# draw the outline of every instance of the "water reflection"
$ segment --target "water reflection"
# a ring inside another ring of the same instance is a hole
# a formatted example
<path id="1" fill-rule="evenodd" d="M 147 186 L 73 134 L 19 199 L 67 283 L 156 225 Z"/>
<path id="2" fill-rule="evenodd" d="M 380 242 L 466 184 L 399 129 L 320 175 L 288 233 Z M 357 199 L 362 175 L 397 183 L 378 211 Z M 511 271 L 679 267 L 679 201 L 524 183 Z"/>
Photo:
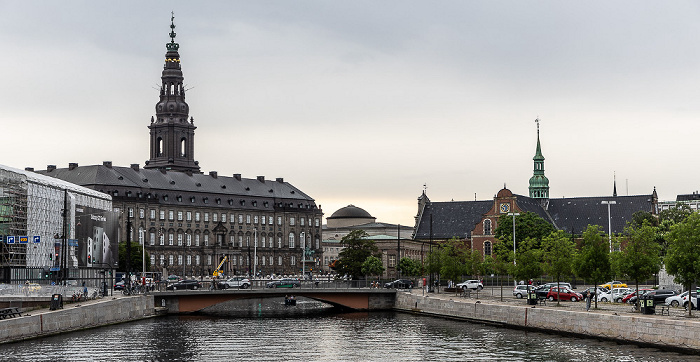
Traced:
<path id="1" fill-rule="evenodd" d="M 693 356 L 628 345 L 513 330 L 484 325 L 397 313 L 352 313 L 310 317 L 232 318 L 197 316 L 165 317 L 66 334 L 30 341 L 3 345 L 0 351 L 0 360 L 62 360 L 187 361 L 268 360 L 277 361 L 454 361 L 477 360 L 506 361 L 664 361 L 697 360 Z"/>

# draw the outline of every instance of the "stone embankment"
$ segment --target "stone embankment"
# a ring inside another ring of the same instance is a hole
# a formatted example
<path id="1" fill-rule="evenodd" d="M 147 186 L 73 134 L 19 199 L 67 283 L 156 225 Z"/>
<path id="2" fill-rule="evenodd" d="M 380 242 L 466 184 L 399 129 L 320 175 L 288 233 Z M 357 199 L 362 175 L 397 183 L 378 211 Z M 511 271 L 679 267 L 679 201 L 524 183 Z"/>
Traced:
<path id="1" fill-rule="evenodd" d="M 653 345 L 660 348 L 700 352 L 700 320 L 692 318 L 631 313 L 631 306 L 624 305 L 624 310 L 612 308 L 587 312 L 583 303 L 562 302 L 561 306 L 556 306 L 556 302 L 548 302 L 546 306 L 528 306 L 521 298 L 517 304 L 488 298 L 480 299 L 459 297 L 453 294 L 422 294 L 419 290 L 412 292 L 398 292 L 396 296 L 395 309 L 412 313 L 466 320 L 470 321 L 552 333 L 588 337 L 646 345 Z"/>
<path id="2" fill-rule="evenodd" d="M 154 312 L 153 296 L 133 296 L 131 297 L 112 297 L 76 304 L 64 304 L 64 308 L 51 311 L 47 309 L 35 310 L 22 313 L 22 317 L 9 318 L 0 320 L 0 343 L 16 341 L 51 335 L 66 332 L 97 327 L 152 317 Z"/>

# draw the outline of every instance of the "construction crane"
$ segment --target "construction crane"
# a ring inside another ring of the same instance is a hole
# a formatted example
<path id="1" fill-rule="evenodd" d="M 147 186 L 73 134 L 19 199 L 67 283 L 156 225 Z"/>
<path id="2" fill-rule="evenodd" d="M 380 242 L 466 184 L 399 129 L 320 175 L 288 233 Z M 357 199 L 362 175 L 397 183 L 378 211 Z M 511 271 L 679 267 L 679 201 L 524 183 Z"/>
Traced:
<path id="1" fill-rule="evenodd" d="M 227 256 L 224 256 L 216 269 L 213 273 L 213 277 L 223 276 L 224 273 L 223 272 L 221 269 L 223 264 L 227 261 Z"/>

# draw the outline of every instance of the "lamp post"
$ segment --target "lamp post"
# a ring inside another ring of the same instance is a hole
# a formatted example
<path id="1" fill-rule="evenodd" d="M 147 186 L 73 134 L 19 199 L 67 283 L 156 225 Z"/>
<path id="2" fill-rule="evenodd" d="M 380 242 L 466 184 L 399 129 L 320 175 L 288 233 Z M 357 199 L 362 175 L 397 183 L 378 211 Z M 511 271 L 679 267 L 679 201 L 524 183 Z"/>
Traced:
<path id="1" fill-rule="evenodd" d="M 516 246 L 515 227 L 515 216 L 519 216 L 521 214 L 517 213 L 508 213 L 507 215 L 512 217 L 513 223 L 512 221 L 513 227 L 513 241 L 514 261 L 514 265 L 516 265 L 516 257 L 515 259 L 516 251 Z"/>
<path id="2" fill-rule="evenodd" d="M 305 260 L 306 254 L 305 256 L 306 251 L 305 234 L 303 231 L 300 235 L 300 237 L 302 242 L 301 246 L 302 250 L 302 280 L 306 280 L 305 265 Z"/>
<path id="3" fill-rule="evenodd" d="M 257 247 L 258 243 L 257 236 L 257 228 L 254 228 L 254 261 L 253 275 L 256 275 L 257 273 Z"/>
<path id="4" fill-rule="evenodd" d="M 612 242 L 611 235 L 612 237 L 611 222 L 611 218 L 610 205 L 615 205 L 617 201 L 601 201 L 601 205 L 607 205 L 608 215 L 608 219 L 609 243 L 609 247 L 611 253 L 612 251 Z M 612 287 L 611 285 L 611 289 L 612 291 Z"/>

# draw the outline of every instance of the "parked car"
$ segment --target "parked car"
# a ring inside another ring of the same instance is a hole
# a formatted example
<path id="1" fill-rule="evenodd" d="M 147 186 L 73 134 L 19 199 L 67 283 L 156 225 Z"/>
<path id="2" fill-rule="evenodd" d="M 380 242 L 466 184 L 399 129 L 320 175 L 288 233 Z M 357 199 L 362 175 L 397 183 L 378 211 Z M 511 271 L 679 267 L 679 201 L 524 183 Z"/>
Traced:
<path id="1" fill-rule="evenodd" d="M 637 298 L 636 291 L 633 291 L 633 292 L 629 294 L 622 299 L 622 303 L 628 303 L 633 304 L 635 303 Z M 651 291 L 654 289 L 645 288 L 641 288 L 643 289 L 639 289 L 639 293 L 642 294 L 646 293 L 647 291 Z"/>
<path id="2" fill-rule="evenodd" d="M 556 299 L 563 300 L 569 300 L 575 302 L 583 299 L 581 294 L 577 293 L 570 289 L 565 287 L 554 287 L 549 290 L 547 295 L 547 299 L 551 301 L 558 300 Z"/>
<path id="3" fill-rule="evenodd" d="M 463 282 L 455 285 L 456 288 L 477 290 L 481 290 L 483 289 L 483 285 L 482 281 L 478 280 L 468 280 Z"/>
<path id="4" fill-rule="evenodd" d="M 251 284 L 249 279 L 240 276 L 238 277 L 233 277 L 226 280 L 218 283 L 219 288 L 225 289 L 232 288 L 246 289 L 250 287 Z"/>
<path id="5" fill-rule="evenodd" d="M 177 282 L 172 284 L 171 284 L 166 287 L 166 289 L 171 290 L 189 289 L 196 290 L 201 288 L 202 286 L 200 282 L 196 280 L 181 280 Z"/>
<path id="6" fill-rule="evenodd" d="M 693 309 L 697 309 L 697 294 L 696 292 L 692 292 L 691 295 L 691 304 Z M 682 304 L 684 308 L 687 308 L 688 301 L 688 297 L 687 294 L 684 298 L 683 296 L 683 304 Z"/>
<path id="7" fill-rule="evenodd" d="M 605 302 L 613 301 L 618 303 L 622 302 L 622 299 L 627 295 L 633 291 L 632 289 L 628 288 L 613 288 L 613 290 L 611 291 L 607 289 L 603 289 L 598 295 L 598 301 Z"/>
<path id="8" fill-rule="evenodd" d="M 518 298 L 522 298 L 527 295 L 527 288 L 529 286 L 523 285 L 518 285 L 514 288 L 513 292 L 513 296 L 517 297 Z M 533 288 L 531 287 L 530 289 L 532 290 Z"/>
<path id="9" fill-rule="evenodd" d="M 551 288 L 551 287 L 546 285 L 542 285 L 534 289 L 534 292 L 531 285 L 530 289 L 530 293 L 535 293 L 537 298 L 540 299 L 546 299 Z"/>
<path id="10" fill-rule="evenodd" d="M 654 290 L 644 293 L 641 298 L 644 299 L 652 298 L 654 305 L 661 304 L 665 303 L 666 298 L 673 296 L 677 294 L 674 290 L 666 289 L 657 289 L 659 290 Z"/>
<path id="11" fill-rule="evenodd" d="M 606 283 L 598 286 L 605 288 L 606 288 L 609 290 L 613 288 L 626 288 L 629 286 L 625 283 L 623 283 L 619 281 L 611 281 L 613 282 Z M 612 288 L 611 286 L 612 283 Z"/>
<path id="12" fill-rule="evenodd" d="M 687 291 L 680 294 L 668 297 L 665 300 L 665 304 L 669 306 L 676 307 L 683 305 L 685 306 L 687 303 L 687 299 L 688 291 Z"/>
<path id="13" fill-rule="evenodd" d="M 267 283 L 266 286 L 268 288 L 297 288 L 301 287 L 301 283 L 299 280 L 288 278 L 282 278 L 284 279 L 276 280 Z"/>
<path id="14" fill-rule="evenodd" d="M 123 290 L 125 288 L 125 284 L 123 280 L 120 281 L 114 284 L 114 290 Z"/>
<path id="15" fill-rule="evenodd" d="M 384 288 L 406 289 L 410 289 L 413 288 L 413 281 L 412 281 L 408 279 L 398 279 L 391 282 L 386 283 L 384 284 Z"/>
<path id="16" fill-rule="evenodd" d="M 543 284 L 544 286 L 553 287 L 565 287 L 571 289 L 575 289 L 570 283 L 566 282 L 551 282 Z"/>

